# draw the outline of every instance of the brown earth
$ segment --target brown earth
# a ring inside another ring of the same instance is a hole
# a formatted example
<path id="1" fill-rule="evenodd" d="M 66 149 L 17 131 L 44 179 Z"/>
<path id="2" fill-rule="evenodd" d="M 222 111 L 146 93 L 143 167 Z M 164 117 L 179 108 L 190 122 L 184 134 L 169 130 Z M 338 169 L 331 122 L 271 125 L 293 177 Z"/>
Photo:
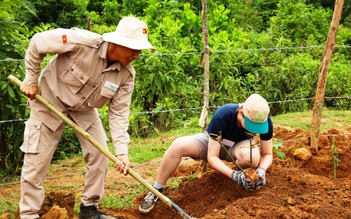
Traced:
<path id="1" fill-rule="evenodd" d="M 172 179 L 181 180 L 179 187 L 175 188 L 170 186 L 165 189 L 164 194 L 184 211 L 192 217 L 205 219 L 220 218 L 282 218 L 286 219 L 299 218 L 351 218 L 351 131 L 351 127 L 340 130 L 333 129 L 321 134 L 318 151 L 313 153 L 309 146 L 309 132 L 301 129 L 291 130 L 276 126 L 274 140 L 283 142 L 283 148 L 279 148 L 286 154 L 286 159 L 281 159 L 275 153 L 273 164 L 267 171 L 267 185 L 261 189 L 253 192 L 247 192 L 231 180 L 214 170 L 209 165 L 206 172 L 202 173 L 201 168 L 201 162 L 190 159 L 184 159 Z M 50 173 L 45 183 L 52 186 L 47 189 L 47 196 L 41 212 L 44 218 L 58 219 L 75 218 L 73 208 L 74 204 L 79 204 L 79 199 L 75 196 L 81 193 L 84 181 L 84 164 L 78 160 L 73 159 L 64 165 L 60 164 L 53 164 Z M 142 201 L 145 194 L 136 194 L 134 201 L 135 207 L 129 208 L 101 208 L 103 212 L 120 219 L 153 219 L 160 218 L 164 219 L 183 218 L 163 202 L 159 201 L 150 215 L 143 215 L 138 212 L 137 206 Z M 108 173 L 106 184 L 106 195 L 113 195 L 123 198 L 128 192 L 129 185 L 137 182 L 131 177 L 118 174 L 111 168 Z M 157 159 L 144 164 L 134 164 L 132 168 L 142 177 L 152 183 L 161 159 Z M 9 185 L 2 188 L 0 194 L 2 200 L 11 195 L 19 200 L 19 185 Z M 335 170 L 333 161 L 338 161 L 338 165 Z M 10 218 L 6 215 L 0 215 L 0 218 Z M 337 149 L 332 153 L 332 145 Z"/>

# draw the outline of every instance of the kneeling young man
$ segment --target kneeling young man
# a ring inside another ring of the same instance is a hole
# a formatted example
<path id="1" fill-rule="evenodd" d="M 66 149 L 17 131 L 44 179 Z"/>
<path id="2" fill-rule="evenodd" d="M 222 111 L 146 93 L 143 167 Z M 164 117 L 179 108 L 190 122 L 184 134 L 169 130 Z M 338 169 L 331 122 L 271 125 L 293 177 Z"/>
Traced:
<path id="1" fill-rule="evenodd" d="M 166 152 L 161 162 L 154 186 L 161 193 L 167 181 L 179 166 L 182 157 L 190 157 L 197 160 L 205 160 L 216 170 L 232 179 L 248 191 L 252 191 L 265 185 L 266 181 L 265 173 L 271 164 L 273 159 L 272 150 L 273 124 L 269 116 L 270 109 L 266 100 L 258 94 L 251 94 L 243 104 L 227 104 L 220 107 L 216 110 L 211 121 L 208 126 L 207 130 L 201 133 L 190 136 L 181 137 L 174 140 Z M 253 165 L 256 169 L 259 179 L 254 183 L 245 178 L 245 173 L 241 170 L 234 170 L 225 164 L 222 160 L 231 161 L 233 158 L 242 169 L 251 167 L 251 159 Z M 149 192 L 139 207 L 139 211 L 144 214 L 150 213 L 158 199 L 156 195 L 151 192 Z M 260 147 L 254 147 L 251 152 L 252 160 L 250 157 L 250 142 L 255 134 L 260 134 Z M 226 148 L 225 150 L 222 145 Z"/>

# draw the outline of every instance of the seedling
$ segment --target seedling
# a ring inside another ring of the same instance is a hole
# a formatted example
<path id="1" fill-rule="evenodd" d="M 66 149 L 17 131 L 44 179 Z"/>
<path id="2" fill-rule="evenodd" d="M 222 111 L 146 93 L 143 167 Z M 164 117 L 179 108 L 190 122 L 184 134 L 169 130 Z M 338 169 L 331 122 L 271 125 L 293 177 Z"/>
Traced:
<path id="1" fill-rule="evenodd" d="M 243 169 L 235 160 L 231 155 L 224 145 L 222 143 L 222 138 L 221 133 L 220 131 L 219 135 L 211 133 L 210 132 L 210 136 L 213 136 L 217 142 L 219 142 L 222 148 L 226 151 L 227 155 L 231 158 L 232 162 L 241 170 L 243 171 L 246 177 L 246 179 L 248 179 L 253 183 L 259 179 L 259 178 L 255 170 L 252 168 Z M 255 142 L 250 140 L 250 147 L 251 147 L 253 146 Z M 250 149 L 250 158 L 251 165 L 252 163 L 252 157 L 251 159 L 252 153 Z"/>
<path id="2" fill-rule="evenodd" d="M 275 152 L 278 157 L 284 160 L 286 157 L 285 153 L 279 149 L 284 147 L 282 145 L 284 144 L 281 142 L 273 142 L 272 147 L 273 145 L 273 152 Z"/>
<path id="3" fill-rule="evenodd" d="M 336 149 L 335 142 L 333 142 L 332 145 L 332 150 L 333 166 L 333 177 L 334 175 L 333 179 L 336 180 L 336 169 L 339 164 L 340 160 L 338 157 L 337 152 L 336 154 Z"/>

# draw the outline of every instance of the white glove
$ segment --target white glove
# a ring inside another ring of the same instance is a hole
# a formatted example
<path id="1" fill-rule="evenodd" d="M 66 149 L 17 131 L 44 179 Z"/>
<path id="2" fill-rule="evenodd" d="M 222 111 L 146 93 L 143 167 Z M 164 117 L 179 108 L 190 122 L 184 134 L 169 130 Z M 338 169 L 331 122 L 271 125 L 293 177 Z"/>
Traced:
<path id="1" fill-rule="evenodd" d="M 255 186 L 257 190 L 258 189 L 266 184 L 265 169 L 261 168 L 257 168 L 256 171 L 256 172 L 259 177 L 259 179 L 255 182 Z"/>
<path id="2" fill-rule="evenodd" d="M 246 179 L 245 173 L 241 170 L 239 171 L 235 171 L 232 175 L 232 179 L 236 182 L 241 186 L 247 190 L 251 192 L 252 190 L 253 192 L 255 188 L 255 184 L 254 184 L 250 181 L 252 180 Z"/>

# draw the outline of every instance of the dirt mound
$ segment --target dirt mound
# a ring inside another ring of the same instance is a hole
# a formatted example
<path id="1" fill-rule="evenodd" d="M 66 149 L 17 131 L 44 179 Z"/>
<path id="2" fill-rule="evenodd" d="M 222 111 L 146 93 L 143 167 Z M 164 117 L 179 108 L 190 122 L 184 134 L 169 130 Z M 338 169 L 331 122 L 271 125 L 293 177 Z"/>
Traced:
<path id="1" fill-rule="evenodd" d="M 67 191 L 63 190 L 64 191 L 60 191 L 50 192 L 50 193 L 46 195 L 42 208 L 39 214 L 41 215 L 45 215 L 46 216 L 41 218 L 53 219 L 52 218 L 62 219 L 66 219 L 73 218 L 74 216 L 75 195 L 74 193 L 71 193 L 71 191 Z"/>
<path id="2" fill-rule="evenodd" d="M 262 189 L 252 192 L 248 192 L 228 178 L 214 170 L 209 165 L 205 173 L 201 173 L 200 162 L 192 161 L 186 164 L 182 163 L 173 177 L 182 177 L 183 181 L 177 189 L 167 187 L 163 193 L 188 214 L 193 217 L 205 219 L 220 218 L 351 218 L 351 148 L 350 144 L 351 136 L 347 129 L 342 131 L 333 129 L 321 134 L 317 154 L 309 146 L 309 132 L 301 129 L 289 130 L 278 126 L 275 130 L 274 140 L 283 142 L 283 147 L 278 148 L 285 153 L 286 158 L 282 159 L 275 154 L 273 164 L 267 172 L 267 185 Z M 141 215 L 138 211 L 137 207 L 117 209 L 102 209 L 103 212 L 120 219 L 154 219 L 158 218 L 167 219 L 182 218 L 181 216 L 165 204 L 159 201 L 150 215 Z M 56 195 L 47 199 L 48 205 L 57 206 L 58 211 L 65 207 L 70 219 L 72 215 L 72 197 L 67 193 L 60 196 Z M 145 194 L 136 196 L 134 202 L 136 207 L 143 199 Z M 145 171 L 156 171 L 159 165 L 155 165 L 155 170 L 150 170 L 150 165 L 145 165 Z M 143 174 L 142 168 L 137 171 Z M 185 177 L 191 174 L 195 175 L 192 177 Z M 156 175 L 148 176 L 154 179 Z M 50 200 L 59 197 L 60 200 Z M 331 150 L 334 144 L 335 151 Z"/>
<path id="3" fill-rule="evenodd" d="M 349 207 L 351 203 L 351 152 L 351 147 L 349 143 L 351 139 L 351 135 L 346 135 L 337 130 L 331 130 L 321 135 L 318 153 L 306 160 L 302 160 L 293 155 L 297 149 L 304 148 L 309 152 L 309 132 L 299 129 L 291 131 L 279 127 L 275 132 L 275 140 L 284 142 L 282 150 L 286 155 L 286 159 L 282 160 L 275 155 L 273 164 L 267 172 L 268 182 L 264 188 L 253 192 L 247 192 L 228 178 L 211 168 L 199 178 L 189 179 L 175 189 L 167 188 L 165 195 L 179 206 L 192 217 L 208 219 L 217 218 L 351 218 L 351 211 Z M 182 218 L 163 203 L 158 203 L 152 213 L 147 216 L 141 216 L 136 209 L 124 209 L 118 213 L 111 208 L 106 212 L 119 218 Z M 335 154 L 340 161 L 336 169 L 336 180 L 333 179 L 334 169 L 333 165 L 332 142 L 336 145 L 336 150 Z M 193 167 L 188 167 L 187 171 L 201 171 L 197 162 Z M 136 205 L 142 201 L 143 196 L 138 196 L 136 200 Z"/>

